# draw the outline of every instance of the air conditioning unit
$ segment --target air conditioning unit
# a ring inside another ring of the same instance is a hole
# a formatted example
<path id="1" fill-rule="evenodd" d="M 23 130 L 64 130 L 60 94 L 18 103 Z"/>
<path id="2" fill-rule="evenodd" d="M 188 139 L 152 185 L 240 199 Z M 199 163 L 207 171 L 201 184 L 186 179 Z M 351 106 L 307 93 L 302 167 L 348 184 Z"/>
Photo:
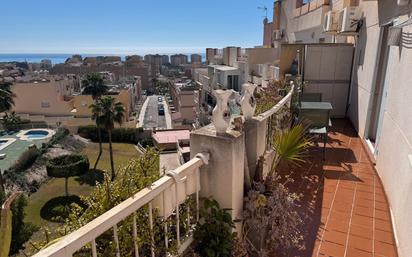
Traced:
<path id="1" fill-rule="evenodd" d="M 282 40 L 283 34 L 282 30 L 274 30 L 273 33 L 273 39 L 274 41 L 278 41 Z"/>
<path id="2" fill-rule="evenodd" d="M 331 11 L 329 11 L 325 13 L 324 18 L 323 28 L 324 32 L 328 33 L 332 33 L 337 32 L 337 29 L 338 25 L 335 13 Z"/>
<path id="3" fill-rule="evenodd" d="M 340 11 L 338 15 L 338 33 L 354 33 L 358 31 L 358 26 L 361 20 L 361 13 L 359 7 L 351 6 L 353 7 L 347 7 Z"/>

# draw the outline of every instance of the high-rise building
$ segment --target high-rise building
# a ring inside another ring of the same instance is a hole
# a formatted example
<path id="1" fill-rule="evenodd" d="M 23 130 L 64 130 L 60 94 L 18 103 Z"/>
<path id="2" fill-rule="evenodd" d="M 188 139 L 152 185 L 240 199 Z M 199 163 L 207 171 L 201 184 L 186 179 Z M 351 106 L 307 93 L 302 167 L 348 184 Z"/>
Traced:
<path id="1" fill-rule="evenodd" d="M 182 64 L 187 64 L 188 62 L 188 56 L 183 54 L 176 54 L 171 56 L 171 64 L 175 66 L 184 65 Z"/>
<path id="2" fill-rule="evenodd" d="M 191 57 L 191 63 L 201 63 L 202 61 L 202 56 L 198 54 L 192 54 Z"/>

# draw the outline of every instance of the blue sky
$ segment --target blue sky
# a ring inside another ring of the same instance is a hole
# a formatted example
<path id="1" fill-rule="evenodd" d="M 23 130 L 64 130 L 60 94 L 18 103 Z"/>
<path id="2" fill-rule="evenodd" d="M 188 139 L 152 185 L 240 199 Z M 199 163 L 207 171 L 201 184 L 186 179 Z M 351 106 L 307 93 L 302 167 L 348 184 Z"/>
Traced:
<path id="1" fill-rule="evenodd" d="M 250 47 L 261 44 L 262 36 L 264 11 L 257 9 L 258 6 L 268 6 L 270 18 L 273 0 L 115 0 L 0 0 L 1 14 L 0 53 L 116 53 L 120 54 L 158 52 L 163 53 L 188 52 L 204 52 L 204 47 L 221 47 L 231 45 Z"/>

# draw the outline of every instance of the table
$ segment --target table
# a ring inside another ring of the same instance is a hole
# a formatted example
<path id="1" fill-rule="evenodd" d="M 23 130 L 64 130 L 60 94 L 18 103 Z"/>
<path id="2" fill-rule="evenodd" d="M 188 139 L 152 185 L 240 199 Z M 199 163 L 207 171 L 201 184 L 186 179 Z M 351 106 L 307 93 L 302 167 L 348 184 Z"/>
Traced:
<path id="1" fill-rule="evenodd" d="M 310 125 L 310 127 L 325 127 L 329 125 L 330 123 L 330 113 L 333 109 L 332 104 L 329 102 L 300 102 L 299 111 L 299 120 L 302 121 L 309 121 Z"/>

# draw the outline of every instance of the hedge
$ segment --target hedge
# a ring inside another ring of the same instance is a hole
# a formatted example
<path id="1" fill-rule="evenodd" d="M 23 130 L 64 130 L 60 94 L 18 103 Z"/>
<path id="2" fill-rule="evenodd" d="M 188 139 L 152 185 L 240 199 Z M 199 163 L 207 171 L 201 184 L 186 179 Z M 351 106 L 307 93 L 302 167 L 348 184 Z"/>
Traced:
<path id="1" fill-rule="evenodd" d="M 141 128 L 115 128 L 112 132 L 112 142 L 119 143 L 131 143 L 136 144 L 142 140 L 144 130 Z M 88 126 L 80 126 L 78 129 L 78 134 L 82 137 L 89 139 L 94 142 L 98 142 L 97 126 L 93 125 Z M 108 142 L 108 134 L 106 130 L 102 128 L 101 130 L 102 142 Z"/>
<path id="2" fill-rule="evenodd" d="M 56 157 L 48 160 L 46 166 L 48 176 L 59 178 L 65 178 L 73 176 L 77 176 L 81 175 L 85 173 L 89 170 L 89 161 L 87 157 L 83 155 L 77 155 L 65 155 Z"/>

